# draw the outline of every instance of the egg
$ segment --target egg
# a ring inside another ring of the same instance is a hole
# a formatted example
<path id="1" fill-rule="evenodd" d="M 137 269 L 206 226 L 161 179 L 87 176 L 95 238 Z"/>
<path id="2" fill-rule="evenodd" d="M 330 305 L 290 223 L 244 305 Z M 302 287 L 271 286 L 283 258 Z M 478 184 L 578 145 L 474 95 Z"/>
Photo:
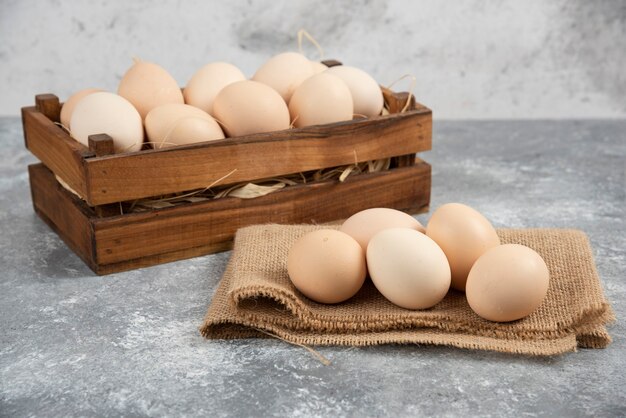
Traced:
<path id="1" fill-rule="evenodd" d="M 452 287 L 464 292 L 467 276 L 472 266 L 477 259 L 489 249 L 500 244 L 499 237 L 490 222 L 476 210 L 468 206 L 458 203 L 448 203 L 440 207 L 434 212 L 427 225 L 426 234 L 436 242 L 443 250 L 449 262 L 452 274 Z"/>
<path id="2" fill-rule="evenodd" d="M 108 92 L 97 92 L 88 95 L 78 102 L 75 107 L 70 121 L 71 131 L 71 136 L 84 145 L 88 147 L 88 136 L 95 134 L 108 134 L 113 140 L 115 153 L 137 151 L 141 149 L 144 137 L 144 130 L 141 116 L 132 104 L 121 96 Z"/>
<path id="3" fill-rule="evenodd" d="M 235 82 L 247 79 L 242 72 L 235 66 L 229 63 L 223 62 L 216 62 L 205 65 L 192 76 L 183 91 L 183 95 L 186 103 L 201 109 L 213 116 L 213 103 L 217 95 L 224 87 Z"/>
<path id="4" fill-rule="evenodd" d="M 491 321 L 506 322 L 517 320 L 526 317 L 535 311 L 541 304 L 546 296 L 549 285 L 549 271 L 545 262 L 540 255 L 530 248 L 519 244 L 505 244 L 491 249 L 484 253 L 475 263 L 469 273 L 466 286 L 466 295 L 468 303 L 474 312 L 483 318 Z"/>
<path id="5" fill-rule="evenodd" d="M 365 257 L 362 248 L 354 239 L 342 232 L 330 229 L 321 229 L 306 234 L 296 241 L 290 249 L 287 261 L 288 274 L 293 285 L 305 296 L 319 303 L 332 304 L 343 302 L 355 295 L 363 285 L 366 275 Z"/>
<path id="6" fill-rule="evenodd" d="M 214 101 L 214 116 L 222 125 L 227 135 L 231 137 L 288 129 L 290 126 L 289 111 L 285 102 L 275 90 L 264 84 L 254 81 L 246 80 L 233 83 L 222 89 Z"/>
<path id="7" fill-rule="evenodd" d="M 380 86 L 371 76 L 364 71 L 354 67 L 339 65 L 328 69 L 325 73 L 332 74 L 342 79 L 348 87 L 351 93 L 354 104 L 354 113 L 368 117 L 380 115 L 384 105 L 384 100 Z"/>
<path id="8" fill-rule="evenodd" d="M 92 88 L 81 90 L 72 95 L 63 105 L 61 109 L 60 115 L 60 119 L 61 123 L 65 128 L 69 130 L 71 128 L 70 125 L 71 116 L 76 105 L 81 99 L 92 93 L 99 92 L 103 90 Z"/>
<path id="9" fill-rule="evenodd" d="M 313 75 L 326 71 L 329 67 L 328 67 L 324 64 L 318 61 L 313 61 L 312 59 L 311 64 L 313 72 Z"/>
<path id="10" fill-rule="evenodd" d="M 359 212 L 353 215 L 344 221 L 340 228 L 341 231 L 346 233 L 356 240 L 360 244 L 364 251 L 366 251 L 370 239 L 379 232 L 385 229 L 394 228 L 409 228 L 424 233 L 425 229 L 420 222 L 411 216 L 398 210 L 387 208 L 371 208 Z"/>
<path id="11" fill-rule="evenodd" d="M 353 116 L 353 106 L 352 97 L 348 88 L 344 82 L 339 78 L 325 72 L 310 77 L 299 86 L 294 93 L 289 104 L 289 112 L 292 120 L 295 127 L 302 127 L 351 120 Z"/>
<path id="12" fill-rule="evenodd" d="M 375 286 L 386 299 L 398 306 L 408 309 L 426 309 L 435 305 L 444 298 L 450 287 L 451 277 L 450 267 L 444 253 L 434 241 L 422 233 L 414 229 L 404 228 L 392 228 L 381 231 L 372 237 L 367 248 L 367 267 L 371 278 Z"/>
<path id="13" fill-rule="evenodd" d="M 253 76 L 252 80 L 263 83 L 271 87 L 280 94 L 287 104 L 291 97 L 300 84 L 314 74 L 311 61 L 301 54 L 292 52 L 287 52 L 276 55 L 271 58 L 260 67 Z"/>
<path id="14" fill-rule="evenodd" d="M 192 106 L 184 104 L 166 104 L 157 107 L 150 111 L 145 119 L 145 126 L 147 137 L 152 144 L 153 148 L 158 149 L 187 144 L 224 138 L 224 134 L 218 123 L 207 113 L 202 110 Z"/>
<path id="15" fill-rule="evenodd" d="M 143 119 L 154 108 L 164 104 L 173 103 L 184 103 L 183 95 L 179 86 L 175 79 L 164 69 L 160 66 L 154 63 L 137 60 L 131 68 L 125 73 L 120 82 L 118 88 L 118 94 L 132 103 L 136 108 Z"/>

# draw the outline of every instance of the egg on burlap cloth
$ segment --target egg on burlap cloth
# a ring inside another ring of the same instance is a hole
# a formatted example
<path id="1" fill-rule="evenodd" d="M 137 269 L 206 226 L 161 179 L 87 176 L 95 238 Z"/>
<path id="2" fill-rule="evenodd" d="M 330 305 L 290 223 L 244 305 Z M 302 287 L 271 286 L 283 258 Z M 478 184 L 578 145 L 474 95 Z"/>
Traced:
<path id="1" fill-rule="evenodd" d="M 292 244 L 305 233 L 329 226 L 297 225 L 259 225 L 240 229 L 236 236 L 232 256 L 200 329 L 203 336 L 210 339 L 263 337 L 274 336 L 297 344 L 359 346 L 386 344 L 432 344 L 542 356 L 575 351 L 578 347 L 604 348 L 612 341 L 604 325 L 614 320 L 613 311 L 604 296 L 587 237 L 582 231 L 558 229 L 499 229 L 498 234 L 502 243 L 522 244 L 535 250 L 545 261 L 550 273 L 550 281 L 547 295 L 540 307 L 525 319 L 507 323 L 496 323 L 481 318 L 471 310 L 463 293 L 451 290 L 441 302 L 428 310 L 407 310 L 392 304 L 381 295 L 369 280 L 354 297 L 341 304 L 325 305 L 314 302 L 299 293 L 289 279 L 286 266 L 287 255 Z"/>

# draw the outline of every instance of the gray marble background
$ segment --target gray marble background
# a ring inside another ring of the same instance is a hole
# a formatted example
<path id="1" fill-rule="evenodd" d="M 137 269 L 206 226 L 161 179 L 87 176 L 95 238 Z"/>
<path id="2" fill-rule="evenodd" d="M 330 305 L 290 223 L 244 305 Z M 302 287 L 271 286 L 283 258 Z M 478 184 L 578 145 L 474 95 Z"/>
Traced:
<path id="1" fill-rule="evenodd" d="M 405 74 L 413 74 L 417 80 L 415 92 L 419 100 L 434 109 L 436 117 L 445 119 L 542 118 L 609 118 L 626 116 L 626 2 L 619 0 L 494 1 L 464 0 L 455 2 L 382 0 L 336 1 L 194 1 L 107 0 L 103 1 L 33 0 L 0 0 L 0 115 L 18 115 L 21 106 L 30 105 L 36 93 L 52 92 L 64 99 L 74 91 L 91 86 L 113 91 L 134 56 L 160 63 L 183 85 L 198 68 L 211 61 L 226 60 L 238 65 L 249 77 L 272 54 L 297 49 L 296 32 L 304 27 L 323 45 L 326 55 L 368 71 L 382 84 L 387 85 Z M 317 58 L 317 50 L 306 44 L 305 52 L 312 58 Z M 410 83 L 405 80 L 397 85 L 398 89 L 407 89 Z"/>

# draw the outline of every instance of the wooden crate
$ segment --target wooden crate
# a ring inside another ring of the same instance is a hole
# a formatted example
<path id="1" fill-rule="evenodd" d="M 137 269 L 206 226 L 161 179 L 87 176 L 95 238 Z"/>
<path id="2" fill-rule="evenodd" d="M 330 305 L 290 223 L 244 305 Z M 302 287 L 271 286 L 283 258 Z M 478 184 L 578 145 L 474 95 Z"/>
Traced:
<path id="1" fill-rule="evenodd" d="M 57 124 L 61 105 L 55 95 L 37 95 L 36 106 L 21 109 L 26 147 L 43 163 L 30 166 L 29 171 L 34 210 L 97 274 L 105 274 L 187 258 L 229 249 L 236 230 L 243 226 L 260 223 L 320 223 L 345 218 L 360 210 L 373 207 L 392 207 L 411 213 L 427 212 L 430 199 L 431 165 L 415 157 L 415 153 L 431 149 L 432 115 L 429 109 L 413 101 L 408 111 L 399 113 L 409 96 L 384 90 L 385 99 L 392 114 L 379 117 L 221 140 L 161 150 L 148 150 L 112 155 L 112 141 L 105 135 L 91 136 L 89 149 L 74 140 Z M 230 173 L 221 184 L 225 185 L 344 165 L 391 157 L 391 168 L 384 171 L 350 176 L 343 183 L 336 180 L 317 181 L 288 187 L 267 195 L 251 199 L 227 197 L 138 213 L 119 214 L 120 202 L 203 188 Z M 80 198 L 66 190 L 55 178 L 55 174 L 76 191 Z"/>

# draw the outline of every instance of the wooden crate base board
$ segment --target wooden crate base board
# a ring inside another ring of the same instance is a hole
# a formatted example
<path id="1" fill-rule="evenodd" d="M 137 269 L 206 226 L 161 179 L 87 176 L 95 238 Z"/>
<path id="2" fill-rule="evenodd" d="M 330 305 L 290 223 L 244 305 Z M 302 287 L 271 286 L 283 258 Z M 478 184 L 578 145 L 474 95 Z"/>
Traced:
<path id="1" fill-rule="evenodd" d="M 232 249 L 233 244 L 232 240 L 209 244 L 197 247 L 188 248 L 176 251 L 148 256 L 110 264 L 97 265 L 90 268 L 99 275 L 104 275 L 162 264 L 216 253 Z"/>

